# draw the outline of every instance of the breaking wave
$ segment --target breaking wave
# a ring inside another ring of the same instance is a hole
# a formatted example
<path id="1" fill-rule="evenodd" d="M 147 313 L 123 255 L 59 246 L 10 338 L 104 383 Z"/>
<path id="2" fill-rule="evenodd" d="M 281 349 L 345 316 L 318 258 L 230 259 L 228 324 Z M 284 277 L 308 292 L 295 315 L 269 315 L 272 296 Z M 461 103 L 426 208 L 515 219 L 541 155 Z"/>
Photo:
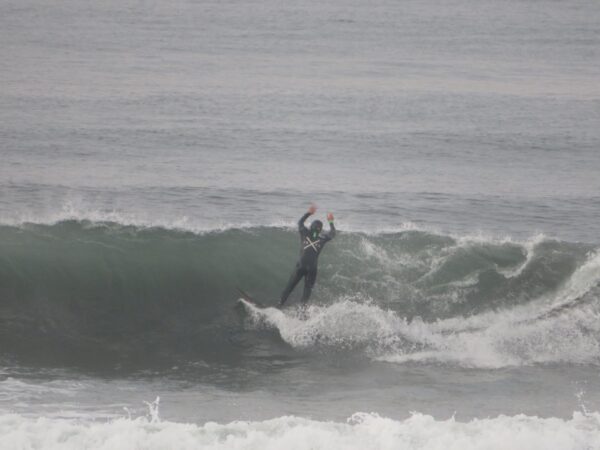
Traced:
<path id="1" fill-rule="evenodd" d="M 414 229 L 373 235 L 342 231 L 321 257 L 319 282 L 308 310 L 245 309 L 242 313 L 234 308 L 238 285 L 268 304 L 274 304 L 298 256 L 295 232 L 286 227 L 256 227 L 200 232 L 77 220 L 46 224 L 0 225 L 0 353 L 5 357 L 56 360 L 148 360 L 159 356 L 204 359 L 217 358 L 233 360 L 260 341 L 279 347 L 281 340 L 293 351 L 323 352 L 344 350 L 376 360 L 397 363 L 430 361 L 476 367 L 499 367 L 528 364 L 562 362 L 599 364 L 600 358 L 599 298 L 600 256 L 593 245 L 553 240 L 540 235 L 523 242 L 479 236 L 449 236 Z"/>

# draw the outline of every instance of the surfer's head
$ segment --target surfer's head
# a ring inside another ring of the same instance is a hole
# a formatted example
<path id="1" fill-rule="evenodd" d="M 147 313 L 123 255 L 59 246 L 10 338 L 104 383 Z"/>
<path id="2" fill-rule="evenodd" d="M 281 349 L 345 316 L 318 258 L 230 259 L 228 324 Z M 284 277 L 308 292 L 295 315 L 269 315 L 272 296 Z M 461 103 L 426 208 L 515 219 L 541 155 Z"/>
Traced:
<path id="1" fill-rule="evenodd" d="M 323 227 L 323 223 L 319 220 L 315 220 L 311 223 L 310 227 L 310 231 L 314 238 L 315 237 L 320 233 Z"/>

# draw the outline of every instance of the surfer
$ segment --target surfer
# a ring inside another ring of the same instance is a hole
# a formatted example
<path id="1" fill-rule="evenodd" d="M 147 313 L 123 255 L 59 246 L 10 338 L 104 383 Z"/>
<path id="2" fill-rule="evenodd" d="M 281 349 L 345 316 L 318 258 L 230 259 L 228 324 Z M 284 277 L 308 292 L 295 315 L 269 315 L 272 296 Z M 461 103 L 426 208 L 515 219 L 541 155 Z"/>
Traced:
<path id="1" fill-rule="evenodd" d="M 308 230 L 304 223 L 309 216 L 313 215 L 316 211 L 316 206 L 311 205 L 309 209 L 300 219 L 298 223 L 298 227 L 301 239 L 301 243 L 300 258 L 289 280 L 287 285 L 281 295 L 279 306 L 283 306 L 291 293 L 300 280 L 304 277 L 304 288 L 301 302 L 306 303 L 309 298 L 317 276 L 318 257 L 325 244 L 330 240 L 334 238 L 336 232 L 334 224 L 334 217 L 332 213 L 327 213 L 327 219 L 331 228 L 328 233 L 320 234 L 324 224 L 319 220 L 314 220 L 311 224 Z"/>

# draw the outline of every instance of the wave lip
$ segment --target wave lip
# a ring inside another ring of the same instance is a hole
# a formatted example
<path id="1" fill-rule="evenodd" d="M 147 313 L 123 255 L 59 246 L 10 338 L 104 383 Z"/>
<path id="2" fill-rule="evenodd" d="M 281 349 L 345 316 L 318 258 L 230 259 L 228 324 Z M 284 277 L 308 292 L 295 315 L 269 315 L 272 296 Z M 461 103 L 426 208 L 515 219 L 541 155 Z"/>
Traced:
<path id="1" fill-rule="evenodd" d="M 311 449 L 388 449 L 397 448 L 418 450 L 477 449 L 521 449 L 542 448 L 546 450 L 600 450 L 600 414 L 575 412 L 569 420 L 521 415 L 472 420 L 468 422 L 460 422 L 454 419 L 438 420 L 429 415 L 414 413 L 406 420 L 395 420 L 374 414 L 356 413 L 345 422 L 319 421 L 291 416 L 284 416 L 260 422 L 237 421 L 225 425 L 211 422 L 200 425 L 162 421 L 156 418 L 120 419 L 107 422 L 83 422 L 75 420 L 42 418 L 32 419 L 13 414 L 0 415 L 0 439 L 8 448 L 21 449 L 37 448 L 86 449 L 116 449 L 143 448 L 148 450 L 170 448 L 185 450 L 198 448 L 220 450 L 237 448 L 266 450 L 283 448 L 296 450 Z"/>

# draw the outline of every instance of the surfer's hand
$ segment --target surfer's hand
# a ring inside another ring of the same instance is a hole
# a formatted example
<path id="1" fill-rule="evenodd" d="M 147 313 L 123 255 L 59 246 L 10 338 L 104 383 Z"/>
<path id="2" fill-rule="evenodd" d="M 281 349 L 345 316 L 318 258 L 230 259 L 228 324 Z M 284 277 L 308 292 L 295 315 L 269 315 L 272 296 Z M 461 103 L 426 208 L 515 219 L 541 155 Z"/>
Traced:
<path id="1" fill-rule="evenodd" d="M 330 211 L 327 215 L 327 220 L 330 222 L 334 221 L 334 216 Z"/>
<path id="2" fill-rule="evenodd" d="M 311 204 L 308 210 L 309 214 L 311 214 L 311 215 L 315 213 L 317 209 L 317 207 L 313 204 L 312 206 Z"/>

